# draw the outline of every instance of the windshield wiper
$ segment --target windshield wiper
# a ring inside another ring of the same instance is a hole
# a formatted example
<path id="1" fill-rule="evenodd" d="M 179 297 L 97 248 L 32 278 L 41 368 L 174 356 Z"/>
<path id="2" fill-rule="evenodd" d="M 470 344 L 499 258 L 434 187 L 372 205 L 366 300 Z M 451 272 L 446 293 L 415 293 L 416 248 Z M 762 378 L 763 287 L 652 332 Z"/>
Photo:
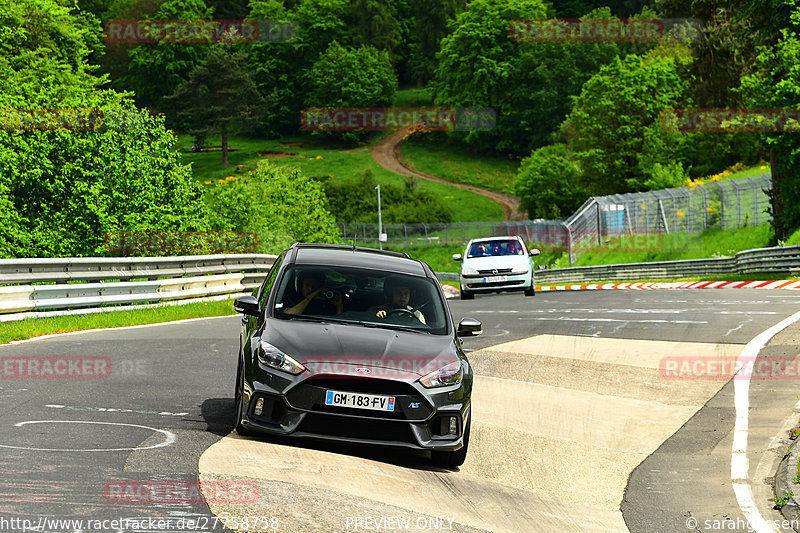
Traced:
<path id="1" fill-rule="evenodd" d="M 372 322 L 366 322 L 362 321 L 357 323 L 366 327 L 387 329 L 391 329 L 431 335 L 431 333 L 427 330 L 423 330 L 415 328 L 409 326 L 405 326 L 393 324 L 378 323 Z"/>

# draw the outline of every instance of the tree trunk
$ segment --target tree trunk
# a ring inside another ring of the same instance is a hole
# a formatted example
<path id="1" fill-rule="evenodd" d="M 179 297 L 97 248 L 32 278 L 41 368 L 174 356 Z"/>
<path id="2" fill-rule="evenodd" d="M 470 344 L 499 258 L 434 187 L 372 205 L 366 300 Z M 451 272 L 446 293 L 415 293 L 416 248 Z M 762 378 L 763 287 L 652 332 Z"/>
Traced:
<path id="1" fill-rule="evenodd" d="M 228 166 L 228 145 L 227 128 L 227 124 L 223 122 L 221 127 L 222 149 L 222 166 Z"/>

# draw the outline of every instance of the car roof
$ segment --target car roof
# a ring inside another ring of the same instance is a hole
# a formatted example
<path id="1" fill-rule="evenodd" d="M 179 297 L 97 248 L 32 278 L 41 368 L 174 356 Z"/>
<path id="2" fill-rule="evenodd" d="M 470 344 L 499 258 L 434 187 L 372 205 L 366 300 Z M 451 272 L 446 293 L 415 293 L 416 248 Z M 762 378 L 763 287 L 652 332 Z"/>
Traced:
<path id="1" fill-rule="evenodd" d="M 516 240 L 521 241 L 522 239 L 518 236 L 510 236 L 507 235 L 503 236 L 499 236 L 479 238 L 471 239 L 470 244 L 479 242 L 483 242 L 499 240 Z"/>
<path id="2" fill-rule="evenodd" d="M 433 277 L 429 267 L 419 260 L 412 259 L 406 254 L 375 249 L 340 245 L 320 245 L 305 243 L 298 243 L 292 246 L 294 253 L 291 262 L 300 265 L 338 266 L 365 268 L 428 277 Z"/>

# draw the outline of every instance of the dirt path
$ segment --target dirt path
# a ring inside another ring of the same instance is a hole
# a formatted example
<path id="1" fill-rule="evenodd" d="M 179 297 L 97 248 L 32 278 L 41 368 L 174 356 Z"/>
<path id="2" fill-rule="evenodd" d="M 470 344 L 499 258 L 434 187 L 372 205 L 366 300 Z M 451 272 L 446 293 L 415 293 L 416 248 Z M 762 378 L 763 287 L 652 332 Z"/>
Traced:
<path id="1" fill-rule="evenodd" d="M 519 198 L 510 194 L 493 191 L 469 185 L 447 181 L 441 178 L 427 174 L 415 169 L 403 161 L 400 155 L 400 146 L 409 128 L 403 128 L 382 139 L 372 147 L 371 154 L 374 160 L 385 169 L 404 176 L 411 175 L 421 179 L 443 183 L 476 193 L 493 201 L 501 206 L 506 220 L 523 220 L 528 217 L 521 211 Z"/>

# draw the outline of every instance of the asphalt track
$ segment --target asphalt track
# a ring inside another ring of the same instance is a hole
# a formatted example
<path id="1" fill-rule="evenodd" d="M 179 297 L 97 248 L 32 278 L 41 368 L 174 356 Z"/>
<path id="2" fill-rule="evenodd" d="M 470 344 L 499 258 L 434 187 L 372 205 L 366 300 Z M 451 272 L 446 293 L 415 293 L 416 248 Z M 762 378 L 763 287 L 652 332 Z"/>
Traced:
<path id="1" fill-rule="evenodd" d="M 664 374 L 663 360 L 672 356 L 734 360 L 746 342 L 799 309 L 800 295 L 796 291 L 727 290 L 544 292 L 531 299 L 518 294 L 478 296 L 474 301 L 449 301 L 457 320 L 468 315 L 484 322 L 484 336 L 464 341 L 479 376 L 474 399 L 476 423 L 468 462 L 456 472 L 432 468 L 423 454 L 228 436 L 233 416 L 232 399 L 239 320 L 233 317 L 67 335 L 0 347 L 2 362 L 33 356 L 86 357 L 108 362 L 111 372 L 92 379 L 37 379 L 9 376 L 5 366 L 0 382 L 0 531 L 23 531 L 22 520 L 35 531 L 204 531 L 230 529 L 258 531 L 685 531 L 688 517 L 696 517 L 702 532 L 707 521 L 744 518 L 731 486 L 733 383 L 718 379 L 672 379 Z M 750 475 L 755 502 L 768 520 L 769 487 L 764 484 L 783 444 L 778 436 L 799 399 L 792 380 L 754 380 L 750 392 Z M 119 491 L 143 486 L 193 487 L 199 474 L 203 479 L 239 483 L 250 491 L 207 503 L 196 496 L 176 502 Z M 796 355 L 800 336 L 790 327 L 765 348 L 765 353 Z M 148 518 L 123 524 L 107 522 L 123 518 Z M 62 519 L 92 521 L 81 524 L 51 522 Z"/>

